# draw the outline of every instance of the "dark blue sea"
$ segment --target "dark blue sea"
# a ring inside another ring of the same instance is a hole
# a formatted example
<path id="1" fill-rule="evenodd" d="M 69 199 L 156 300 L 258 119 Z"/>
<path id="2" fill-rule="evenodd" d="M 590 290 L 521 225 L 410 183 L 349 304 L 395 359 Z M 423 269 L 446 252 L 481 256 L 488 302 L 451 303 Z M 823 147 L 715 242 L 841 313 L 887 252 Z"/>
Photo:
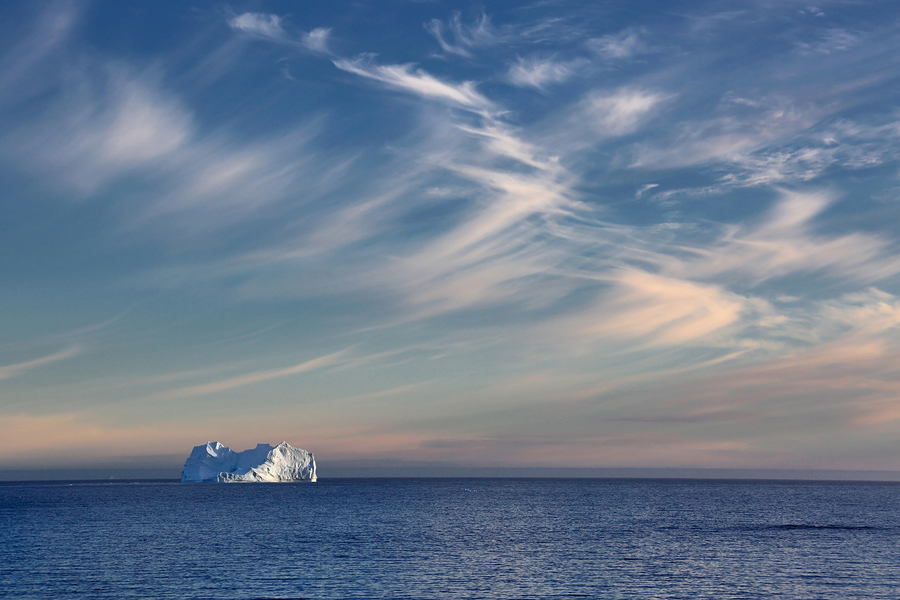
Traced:
<path id="1" fill-rule="evenodd" d="M 574 479 L 406 479 L 322 480 L 314 484 L 182 484 L 168 481 L 15 483 L 0 484 L 0 599 L 110 598 L 261 599 L 288 598 L 459 598 L 802 599 L 900 598 L 900 485 L 872 483 Z"/>

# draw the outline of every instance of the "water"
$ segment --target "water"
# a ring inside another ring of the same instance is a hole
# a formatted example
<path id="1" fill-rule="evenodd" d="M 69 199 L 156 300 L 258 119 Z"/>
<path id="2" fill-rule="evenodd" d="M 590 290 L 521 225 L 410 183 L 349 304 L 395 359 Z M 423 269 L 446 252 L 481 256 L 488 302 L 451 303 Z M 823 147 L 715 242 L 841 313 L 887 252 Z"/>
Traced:
<path id="1" fill-rule="evenodd" d="M 623 480 L 396 479 L 392 480 L 322 480 L 315 484 L 271 484 L 191 485 L 168 482 L 0 483 L 0 598 L 189 598 L 193 599 L 276 598 L 810 598 L 900 598 L 900 485 L 858 483 Z"/>

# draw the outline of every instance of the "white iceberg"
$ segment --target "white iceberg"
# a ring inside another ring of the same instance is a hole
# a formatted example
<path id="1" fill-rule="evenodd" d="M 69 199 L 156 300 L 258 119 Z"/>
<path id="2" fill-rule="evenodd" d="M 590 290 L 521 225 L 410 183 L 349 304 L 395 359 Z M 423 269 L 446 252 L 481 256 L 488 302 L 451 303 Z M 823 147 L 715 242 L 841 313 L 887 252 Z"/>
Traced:
<path id="1" fill-rule="evenodd" d="M 253 449 L 236 452 L 218 442 L 208 442 L 207 444 L 194 447 L 186 461 L 181 478 L 181 482 L 268 482 L 317 481 L 316 468 L 313 454 L 283 442 L 274 447 L 268 444 L 259 444 Z"/>

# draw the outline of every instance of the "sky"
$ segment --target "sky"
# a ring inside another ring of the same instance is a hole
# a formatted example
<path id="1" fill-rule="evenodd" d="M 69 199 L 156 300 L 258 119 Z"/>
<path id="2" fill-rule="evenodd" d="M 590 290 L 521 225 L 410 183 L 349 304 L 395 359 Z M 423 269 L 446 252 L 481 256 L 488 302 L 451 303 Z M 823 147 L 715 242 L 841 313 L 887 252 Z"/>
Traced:
<path id="1" fill-rule="evenodd" d="M 315 453 L 323 478 L 329 465 L 422 465 L 501 468 L 900 469 L 900 4 L 889 1 L 489 2 L 61 1 L 4 3 L 0 25 L 0 469 L 98 465 L 187 456 L 192 446 L 216 440 L 237 450 L 284 440 Z"/>

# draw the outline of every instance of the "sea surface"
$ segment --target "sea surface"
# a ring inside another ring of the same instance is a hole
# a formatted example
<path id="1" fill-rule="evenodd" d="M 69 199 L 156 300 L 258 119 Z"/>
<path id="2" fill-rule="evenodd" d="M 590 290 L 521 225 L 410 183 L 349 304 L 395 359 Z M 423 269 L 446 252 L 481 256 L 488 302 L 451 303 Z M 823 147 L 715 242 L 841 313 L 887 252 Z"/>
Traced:
<path id="1" fill-rule="evenodd" d="M 900 598 L 900 485 L 893 483 L 575 479 L 322 479 L 316 484 L 182 484 L 168 481 L 0 483 L 0 599 L 113 598 L 260 599 L 285 598 L 518 598 L 729 599 L 733 598 L 804 599 Z"/>

